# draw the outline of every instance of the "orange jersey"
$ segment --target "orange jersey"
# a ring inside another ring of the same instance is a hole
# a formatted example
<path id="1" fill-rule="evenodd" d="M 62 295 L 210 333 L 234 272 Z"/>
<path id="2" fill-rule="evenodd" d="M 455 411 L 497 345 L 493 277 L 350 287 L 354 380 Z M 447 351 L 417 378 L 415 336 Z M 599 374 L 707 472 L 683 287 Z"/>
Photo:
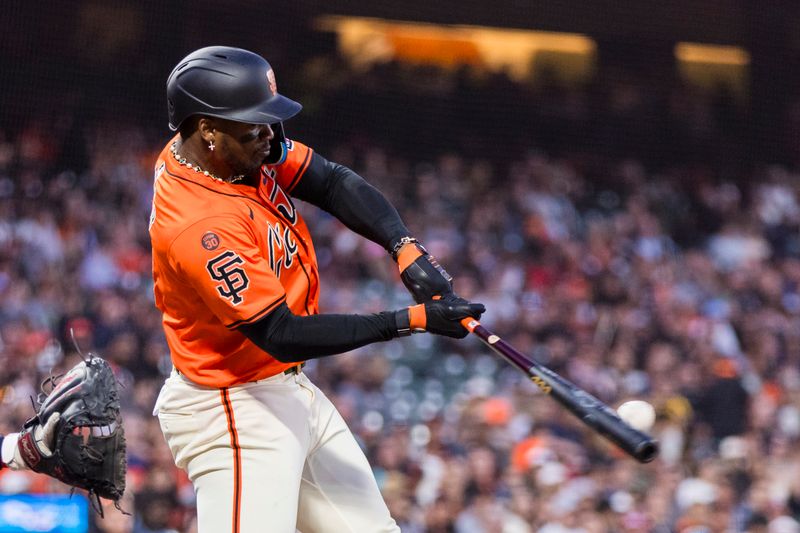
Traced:
<path id="1" fill-rule="evenodd" d="M 288 195 L 308 167 L 313 150 L 300 143 L 287 141 L 286 157 L 280 163 L 263 167 L 258 187 L 221 182 L 179 164 L 169 149 L 177 137 L 167 144 L 156 162 L 153 207 L 150 222 L 155 302 L 162 313 L 162 320 L 173 363 L 180 372 L 197 384 L 220 388 L 262 379 L 276 374 L 296 364 L 280 362 L 248 340 L 236 327 L 258 321 L 284 302 L 295 315 L 309 315 L 318 313 L 319 280 L 316 257 L 308 230 Z"/>

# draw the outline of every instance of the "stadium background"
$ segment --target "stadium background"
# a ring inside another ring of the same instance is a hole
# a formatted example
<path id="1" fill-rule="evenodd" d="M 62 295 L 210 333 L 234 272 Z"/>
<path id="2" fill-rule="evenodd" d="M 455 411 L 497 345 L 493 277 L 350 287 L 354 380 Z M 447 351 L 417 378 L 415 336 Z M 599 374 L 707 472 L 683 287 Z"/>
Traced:
<path id="1" fill-rule="evenodd" d="M 287 126 L 288 134 L 364 175 L 390 197 L 413 230 L 455 277 L 459 293 L 487 304 L 487 325 L 613 406 L 636 396 L 656 405 L 663 453 L 655 463 L 639 466 L 590 434 L 472 339 L 456 342 L 421 335 L 309 364 L 307 372 L 332 398 L 364 446 L 388 503 L 405 532 L 800 531 L 800 202 L 800 33 L 800 7 L 792 2 L 710 1 L 425 3 L 355 2 L 136 2 L 119 0 L 47 3 L 10 1 L 0 18 L 0 387 L 0 431 L 15 431 L 31 412 L 30 400 L 44 376 L 75 363 L 70 328 L 84 350 L 96 350 L 114 363 L 125 389 L 124 415 L 130 448 L 128 518 L 110 509 L 105 520 L 89 517 L 91 532 L 193 531 L 192 487 L 174 468 L 150 409 L 169 362 L 151 292 L 147 223 L 154 156 L 168 138 L 163 87 L 171 67 L 190 50 L 210 44 L 238 45 L 262 53 L 274 65 L 280 90 L 306 106 Z M 355 237 L 317 210 L 305 209 L 321 262 L 323 311 L 378 311 L 411 303 L 384 251 Z M 68 488 L 39 476 L 4 471 L 0 479 L 0 519 L 42 529 L 44 506 L 19 494 L 67 494 Z"/>

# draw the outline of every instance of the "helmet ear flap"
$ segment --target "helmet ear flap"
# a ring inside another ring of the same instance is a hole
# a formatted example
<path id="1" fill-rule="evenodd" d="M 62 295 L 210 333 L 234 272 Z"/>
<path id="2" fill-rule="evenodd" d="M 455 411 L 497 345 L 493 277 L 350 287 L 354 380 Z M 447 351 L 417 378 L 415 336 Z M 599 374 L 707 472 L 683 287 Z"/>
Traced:
<path id="1" fill-rule="evenodd" d="M 272 165 L 282 163 L 286 157 L 286 138 L 282 122 L 278 122 L 270 125 L 273 131 L 274 136 L 270 141 L 270 152 L 264 163 Z"/>

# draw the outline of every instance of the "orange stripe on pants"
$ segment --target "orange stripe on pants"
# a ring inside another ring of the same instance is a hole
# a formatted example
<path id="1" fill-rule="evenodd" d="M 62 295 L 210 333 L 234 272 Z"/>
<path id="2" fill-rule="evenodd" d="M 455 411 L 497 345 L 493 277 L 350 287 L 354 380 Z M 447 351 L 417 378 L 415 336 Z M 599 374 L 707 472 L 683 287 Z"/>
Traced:
<path id="1" fill-rule="evenodd" d="M 234 486 L 233 496 L 232 523 L 232 533 L 239 533 L 240 529 L 241 499 L 241 488 L 242 484 L 241 469 L 241 452 L 232 406 L 227 388 L 222 388 L 220 394 L 226 415 L 233 454 Z"/>

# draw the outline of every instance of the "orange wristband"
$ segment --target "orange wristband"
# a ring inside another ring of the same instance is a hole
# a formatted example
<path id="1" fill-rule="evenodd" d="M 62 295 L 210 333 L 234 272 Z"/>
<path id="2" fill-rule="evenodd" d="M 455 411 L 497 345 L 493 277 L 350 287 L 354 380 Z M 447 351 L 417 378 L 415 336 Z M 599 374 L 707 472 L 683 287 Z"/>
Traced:
<path id="1" fill-rule="evenodd" d="M 422 255 L 422 253 L 415 243 L 408 243 L 403 246 L 398 253 L 397 258 L 397 262 L 400 272 L 402 272 L 418 258 Z"/>
<path id="2" fill-rule="evenodd" d="M 424 304 L 417 304 L 408 308 L 409 314 L 409 324 L 412 331 L 426 331 L 426 313 Z"/>

